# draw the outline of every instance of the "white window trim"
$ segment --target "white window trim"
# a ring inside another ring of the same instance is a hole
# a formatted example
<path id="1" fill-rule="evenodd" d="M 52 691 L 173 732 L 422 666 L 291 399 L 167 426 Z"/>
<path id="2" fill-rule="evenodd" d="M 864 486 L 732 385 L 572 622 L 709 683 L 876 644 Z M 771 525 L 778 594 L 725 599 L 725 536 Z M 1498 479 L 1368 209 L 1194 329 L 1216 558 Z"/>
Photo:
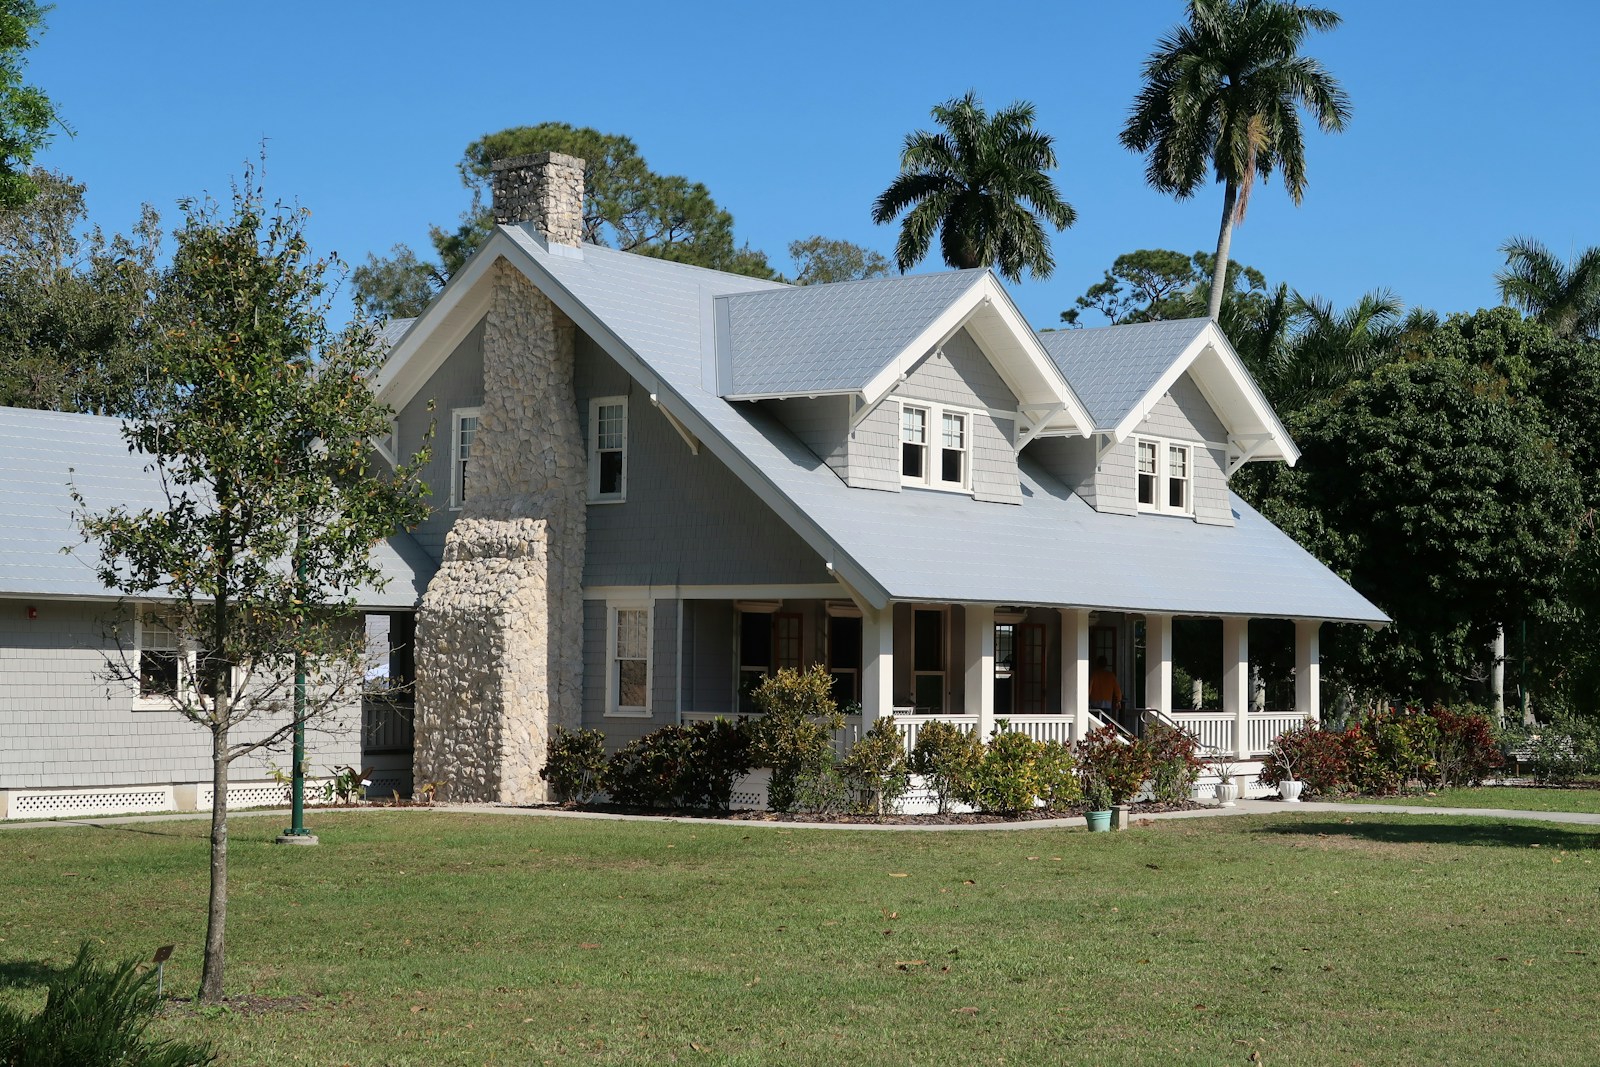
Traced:
<path id="1" fill-rule="evenodd" d="M 1134 479 L 1135 506 L 1139 512 L 1193 517 L 1196 476 L 1195 459 L 1198 452 L 1206 447 L 1204 443 L 1144 435 L 1133 437 Z M 1173 508 L 1169 504 L 1169 448 L 1183 448 L 1187 455 L 1186 467 L 1188 472 L 1184 509 Z M 1155 500 L 1152 506 L 1138 501 L 1138 483 L 1140 476 L 1138 465 L 1138 450 L 1141 443 L 1156 445 Z"/>
<path id="2" fill-rule="evenodd" d="M 650 600 L 607 601 L 606 621 L 607 625 L 606 650 L 606 703 L 602 716 L 621 718 L 651 718 L 653 713 L 653 691 L 655 667 L 654 603 Z M 616 668 L 617 656 L 617 618 L 619 611 L 640 610 L 645 612 L 647 625 L 645 706 L 641 708 L 623 708 L 619 706 L 620 695 Z"/>
<path id="3" fill-rule="evenodd" d="M 460 511 L 463 505 L 461 460 L 459 455 L 461 423 L 464 418 L 474 418 L 479 420 L 474 439 L 475 444 L 477 433 L 481 431 L 481 406 L 452 409 L 451 432 L 449 451 L 450 471 L 450 511 Z"/>
<path id="4" fill-rule="evenodd" d="M 969 495 L 973 492 L 973 471 L 974 441 L 978 412 L 973 409 L 907 397 L 899 401 L 901 415 L 896 424 L 896 450 L 895 461 L 901 485 Z M 943 417 L 946 413 L 963 416 L 965 423 L 965 437 L 963 479 L 959 484 L 944 481 L 935 475 L 936 470 L 942 472 L 943 430 Z M 904 475 L 903 456 L 903 428 L 904 410 L 908 407 L 926 411 L 924 477 L 919 479 Z"/>
<path id="5" fill-rule="evenodd" d="M 179 640 L 177 696 L 145 695 L 139 691 L 138 665 L 143 654 L 143 618 L 147 612 L 160 609 L 156 604 L 140 603 L 135 606 L 132 650 L 135 666 L 133 711 L 177 711 L 194 702 L 197 667 L 198 649 L 193 643 Z M 238 697 L 243 685 L 243 670 L 236 666 L 230 670 L 230 682 L 234 698 Z"/>
<path id="6" fill-rule="evenodd" d="M 628 397 L 624 395 L 591 398 L 590 402 L 587 441 L 588 469 L 588 502 L 594 504 L 622 503 L 626 501 L 628 484 L 629 418 Z M 621 405 L 623 412 L 623 429 L 622 466 L 619 492 L 605 495 L 600 492 L 599 435 L 599 413 L 601 406 Z"/>

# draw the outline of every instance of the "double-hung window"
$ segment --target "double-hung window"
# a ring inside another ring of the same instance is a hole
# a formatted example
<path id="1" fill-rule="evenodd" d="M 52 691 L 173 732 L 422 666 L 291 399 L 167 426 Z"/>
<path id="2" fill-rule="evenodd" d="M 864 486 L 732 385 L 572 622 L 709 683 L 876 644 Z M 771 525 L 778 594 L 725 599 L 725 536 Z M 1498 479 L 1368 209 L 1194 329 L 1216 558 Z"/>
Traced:
<path id="1" fill-rule="evenodd" d="M 174 615 L 156 608 L 142 607 L 135 614 L 134 639 L 137 661 L 137 708 L 163 710 L 191 704 L 201 697 L 212 698 L 217 695 L 212 676 L 213 662 L 209 654 L 182 634 Z M 238 668 L 229 668 L 227 674 L 233 695 L 237 696 L 241 683 L 241 673 Z"/>
<path id="2" fill-rule="evenodd" d="M 589 499 L 593 502 L 622 502 L 626 497 L 627 409 L 627 397 L 616 396 L 591 399 L 589 414 Z"/>
<path id="3" fill-rule="evenodd" d="M 458 510 L 466 501 L 469 489 L 468 480 L 469 463 L 474 442 L 478 429 L 481 407 L 453 409 L 452 415 L 451 460 L 451 488 L 450 507 Z"/>
<path id="4" fill-rule="evenodd" d="M 1193 515 L 1192 490 L 1194 445 L 1158 439 L 1135 438 L 1137 497 L 1139 510 L 1170 514 Z"/>
<path id="5" fill-rule="evenodd" d="M 901 472 L 903 485 L 963 491 L 970 489 L 970 459 L 973 416 L 971 412 L 930 404 L 904 402 L 901 406 Z"/>
<path id="6" fill-rule="evenodd" d="M 651 612 L 648 604 L 610 605 L 609 614 L 608 641 L 609 662 L 607 715 L 641 717 L 650 716 L 650 694 Z"/>

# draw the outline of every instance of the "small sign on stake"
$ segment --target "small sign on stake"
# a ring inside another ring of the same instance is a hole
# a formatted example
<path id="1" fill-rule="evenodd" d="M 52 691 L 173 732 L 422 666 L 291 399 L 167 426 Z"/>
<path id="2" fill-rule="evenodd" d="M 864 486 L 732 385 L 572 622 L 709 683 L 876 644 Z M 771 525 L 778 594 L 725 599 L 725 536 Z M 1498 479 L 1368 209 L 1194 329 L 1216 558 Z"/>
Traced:
<path id="1" fill-rule="evenodd" d="M 157 949 L 153 959 L 158 969 L 158 997 L 163 996 L 164 984 L 164 964 L 171 956 L 174 950 L 175 945 L 166 945 Z"/>

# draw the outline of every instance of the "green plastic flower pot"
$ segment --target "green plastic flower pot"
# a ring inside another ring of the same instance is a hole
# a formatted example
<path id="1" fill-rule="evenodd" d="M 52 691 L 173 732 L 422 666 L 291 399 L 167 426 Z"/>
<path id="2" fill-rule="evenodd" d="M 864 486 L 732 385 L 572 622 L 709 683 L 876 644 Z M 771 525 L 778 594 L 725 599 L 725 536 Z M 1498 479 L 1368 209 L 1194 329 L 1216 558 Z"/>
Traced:
<path id="1" fill-rule="evenodd" d="M 1088 811 L 1085 815 L 1089 832 L 1109 832 L 1113 813 L 1110 809 L 1100 811 Z"/>

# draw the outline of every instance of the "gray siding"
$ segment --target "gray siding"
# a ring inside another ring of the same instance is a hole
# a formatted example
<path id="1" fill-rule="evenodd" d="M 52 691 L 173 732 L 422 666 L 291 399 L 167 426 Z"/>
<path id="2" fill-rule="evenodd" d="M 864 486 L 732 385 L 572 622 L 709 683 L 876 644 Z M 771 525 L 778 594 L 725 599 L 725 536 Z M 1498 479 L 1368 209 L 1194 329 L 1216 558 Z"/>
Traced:
<path id="1" fill-rule="evenodd" d="M 1112 447 L 1101 457 L 1096 470 L 1094 500 L 1097 510 L 1108 513 L 1131 515 L 1137 513 L 1136 446 L 1130 437 Z"/>
<path id="2" fill-rule="evenodd" d="M 1025 447 L 1027 455 L 1070 489 L 1092 507 L 1100 507 L 1097 497 L 1096 458 L 1096 444 L 1094 438 L 1072 437 L 1050 437 L 1033 441 Z M 1132 513 L 1131 501 L 1127 509 Z"/>
<path id="3" fill-rule="evenodd" d="M 987 411 L 1016 411 L 1017 400 L 974 340 L 963 329 L 940 349 L 921 361 L 893 391 L 893 395 L 914 400 L 925 400 L 976 411 L 970 448 L 971 476 L 974 497 L 981 500 L 1021 504 L 1021 495 L 1012 436 L 1014 422 L 993 417 Z M 892 458 L 891 473 L 898 474 L 897 449 Z"/>
<path id="4" fill-rule="evenodd" d="M 580 421 L 587 441 L 589 401 L 596 396 L 628 396 L 627 501 L 591 504 L 587 511 L 588 534 L 584 576 L 585 586 L 663 586 L 701 584 L 817 583 L 831 581 L 822 558 L 706 448 L 696 457 L 662 413 L 650 403 L 649 396 L 591 340 L 580 334 L 577 341 L 576 388 Z"/>
<path id="5" fill-rule="evenodd" d="M 735 665 L 734 658 L 736 612 L 730 601 L 685 601 L 683 644 L 684 674 L 682 692 L 682 707 L 688 711 L 729 714 L 734 712 Z"/>
<path id="6" fill-rule="evenodd" d="M 417 542 L 437 561 L 442 558 L 445 537 L 457 514 L 450 509 L 452 442 L 452 409 L 482 406 L 483 399 L 483 347 L 484 325 L 481 321 L 463 340 L 412 400 L 398 414 L 398 450 L 403 457 L 412 455 L 421 447 L 430 424 L 437 424 L 430 461 L 423 472 L 423 480 L 433 489 L 430 504 L 433 510 L 413 534 Z"/>
<path id="7" fill-rule="evenodd" d="M 764 405 L 843 480 L 849 483 L 849 397 L 835 395 L 812 398 L 798 398 L 768 402 Z"/>
<path id="8" fill-rule="evenodd" d="M 584 671 L 582 727 L 601 731 L 605 736 L 607 751 L 614 751 L 662 726 L 677 722 L 677 689 L 678 601 L 670 599 L 655 600 L 652 604 L 651 689 L 651 712 L 648 717 L 606 716 L 608 696 L 607 628 L 609 616 L 607 601 L 586 598 L 583 613 L 583 649 Z"/>
<path id="9" fill-rule="evenodd" d="M 113 605 L 76 602 L 0 600 L 0 789 L 38 789 L 210 782 L 209 734 L 174 711 L 135 710 L 136 697 L 130 686 L 107 679 L 108 656 L 121 660 L 120 646 L 112 631 L 118 610 Z M 360 763 L 358 707 L 309 731 L 311 772 L 320 776 L 331 766 Z M 288 757 L 281 750 L 244 757 L 232 764 L 230 778 L 237 781 L 266 779 L 272 761 L 287 767 Z M 264 720 L 261 728 L 237 730 L 238 741 L 261 736 L 268 723 Z M 27 619 L 28 606 L 37 608 L 38 619 Z"/>
<path id="10" fill-rule="evenodd" d="M 898 492 L 900 488 L 899 410 L 898 405 L 885 401 L 866 414 L 850 434 L 848 444 L 848 484 L 853 487 Z"/>

